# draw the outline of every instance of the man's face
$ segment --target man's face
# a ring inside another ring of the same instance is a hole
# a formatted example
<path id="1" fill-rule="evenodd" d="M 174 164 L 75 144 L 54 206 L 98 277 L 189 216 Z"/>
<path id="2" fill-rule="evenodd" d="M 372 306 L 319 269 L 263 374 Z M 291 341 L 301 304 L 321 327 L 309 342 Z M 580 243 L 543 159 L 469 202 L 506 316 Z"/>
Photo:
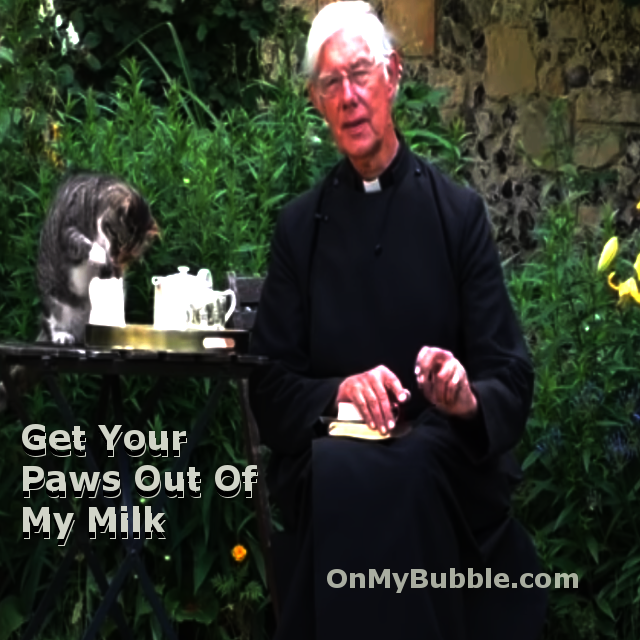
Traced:
<path id="1" fill-rule="evenodd" d="M 335 34 L 325 42 L 320 52 L 317 65 L 318 75 L 310 88 L 310 95 L 315 107 L 322 113 L 329 125 L 339 150 L 351 158 L 364 159 L 373 157 L 381 149 L 385 136 L 394 135 L 391 112 L 398 71 L 398 60 L 394 52 L 387 67 L 387 74 L 383 65 L 376 63 L 365 40 L 359 35 L 350 34 L 343 30 Z M 345 78 L 350 73 L 350 80 Z"/>

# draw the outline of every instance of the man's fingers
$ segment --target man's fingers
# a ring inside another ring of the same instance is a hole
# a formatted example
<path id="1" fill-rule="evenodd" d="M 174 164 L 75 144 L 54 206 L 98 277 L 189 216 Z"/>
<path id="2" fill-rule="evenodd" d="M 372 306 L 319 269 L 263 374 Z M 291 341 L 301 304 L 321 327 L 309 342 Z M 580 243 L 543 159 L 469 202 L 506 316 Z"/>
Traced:
<path id="1" fill-rule="evenodd" d="M 373 429 L 378 429 L 383 435 L 395 426 L 395 419 L 393 413 L 393 406 L 396 399 L 400 402 L 406 402 L 410 396 L 408 390 L 404 389 L 399 379 L 388 369 L 382 365 L 372 370 L 348 378 L 340 385 L 337 402 L 347 401 L 351 402 L 356 406 L 364 421 Z"/>
<path id="2" fill-rule="evenodd" d="M 376 396 L 378 401 L 380 412 L 380 421 L 378 423 L 381 433 L 386 433 L 387 429 L 392 429 L 395 425 L 392 409 L 387 388 L 380 377 L 374 377 L 372 381 L 372 389 Z"/>
<path id="3" fill-rule="evenodd" d="M 410 392 L 403 388 L 402 384 L 398 378 L 393 373 L 386 369 L 383 373 L 383 383 L 387 391 L 392 392 L 394 397 L 400 402 L 405 402 L 410 399 Z"/>
<path id="4" fill-rule="evenodd" d="M 438 374 L 433 376 L 430 382 L 426 382 L 425 389 L 426 395 L 430 401 L 437 405 L 451 406 L 457 402 L 460 392 L 465 374 L 463 367 L 457 360 L 451 359 L 442 367 Z"/>
<path id="5" fill-rule="evenodd" d="M 361 415 L 364 422 L 368 424 L 371 429 L 375 428 L 373 418 L 369 409 L 368 403 L 365 398 L 364 394 L 360 390 L 354 394 L 354 403 Z"/>
<path id="6" fill-rule="evenodd" d="M 367 379 L 363 393 L 367 406 L 369 418 L 367 422 L 371 428 L 380 429 L 383 423 L 382 413 L 377 395 L 371 385 L 371 381 Z"/>
<path id="7" fill-rule="evenodd" d="M 455 401 L 455 397 L 457 394 L 457 384 L 459 380 L 458 368 L 458 364 L 456 360 L 452 359 L 443 366 L 438 376 L 438 386 L 441 400 L 443 404 L 451 404 Z M 455 377 L 456 382 L 453 381 Z"/>
<path id="8" fill-rule="evenodd" d="M 416 375 L 422 374 L 425 379 L 429 379 L 439 372 L 443 364 L 449 359 L 453 357 L 450 353 L 439 348 L 423 347 L 420 351 L 416 363 Z"/>

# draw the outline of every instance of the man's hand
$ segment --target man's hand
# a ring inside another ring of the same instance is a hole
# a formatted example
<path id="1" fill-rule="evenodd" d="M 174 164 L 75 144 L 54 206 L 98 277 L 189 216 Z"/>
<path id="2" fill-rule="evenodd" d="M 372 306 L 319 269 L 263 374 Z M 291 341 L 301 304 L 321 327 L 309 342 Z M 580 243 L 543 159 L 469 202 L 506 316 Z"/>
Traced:
<path id="1" fill-rule="evenodd" d="M 449 415 L 465 418 L 472 418 L 477 412 L 477 400 L 470 386 L 465 369 L 455 357 L 448 351 L 433 347 L 423 347 L 417 356 L 415 371 L 417 378 L 418 385 L 422 390 L 426 398 L 440 410 Z"/>
<path id="2" fill-rule="evenodd" d="M 392 410 L 391 396 L 401 403 L 408 401 L 411 393 L 403 388 L 397 376 L 384 366 L 381 365 L 372 370 L 346 378 L 339 387 L 336 403 L 343 402 L 350 402 L 355 405 L 370 428 L 378 430 L 383 434 L 395 427 L 395 421 Z"/>

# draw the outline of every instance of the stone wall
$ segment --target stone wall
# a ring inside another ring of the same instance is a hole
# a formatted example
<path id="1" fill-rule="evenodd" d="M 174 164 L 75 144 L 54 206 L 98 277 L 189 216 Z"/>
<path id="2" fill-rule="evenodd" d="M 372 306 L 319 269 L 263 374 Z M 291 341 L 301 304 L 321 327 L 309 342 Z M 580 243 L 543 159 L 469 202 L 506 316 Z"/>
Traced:
<path id="1" fill-rule="evenodd" d="M 540 207 L 540 194 L 546 172 L 554 166 L 548 152 L 555 142 L 548 121 L 552 108 L 563 114 L 554 130 L 568 141 L 564 146 L 583 175 L 608 170 L 613 179 L 590 190 L 590 204 L 609 199 L 627 224 L 632 223 L 640 192 L 640 8 L 625 7 L 622 0 L 454 0 L 430 0 L 379 0 L 373 3 L 399 39 L 403 50 L 407 75 L 422 78 L 435 87 L 448 89 L 442 109 L 443 118 L 463 117 L 473 135 L 470 151 L 474 161 L 468 177 L 472 185 L 482 193 L 492 209 L 502 250 L 511 253 L 532 246 L 530 233 Z M 310 19 L 327 2 L 323 0 L 287 0 L 304 8 Z M 596 209 L 587 202 L 580 211 L 585 223 L 597 223 Z M 557 99 L 564 103 L 559 111 Z"/>

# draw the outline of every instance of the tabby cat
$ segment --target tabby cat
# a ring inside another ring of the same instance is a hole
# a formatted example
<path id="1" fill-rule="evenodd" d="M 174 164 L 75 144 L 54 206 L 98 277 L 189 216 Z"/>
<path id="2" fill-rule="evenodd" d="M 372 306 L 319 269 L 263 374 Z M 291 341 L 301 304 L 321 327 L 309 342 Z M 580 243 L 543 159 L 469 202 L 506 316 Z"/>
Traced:
<path id="1" fill-rule="evenodd" d="M 41 331 L 36 341 L 64 344 L 80 343 L 84 341 L 84 332 L 90 313 L 89 284 L 93 278 L 120 278 L 131 263 L 140 258 L 158 232 L 157 225 L 144 198 L 135 190 L 117 177 L 103 174 L 79 173 L 68 178 L 60 185 L 47 214 L 41 234 L 37 270 L 37 281 L 42 304 Z M 0 384 L 0 412 L 3 407 L 4 388 Z M 12 377 L 24 378 L 24 372 L 12 371 Z"/>
<path id="2" fill-rule="evenodd" d="M 60 186 L 49 211 L 42 230 L 37 270 L 38 286 L 43 307 L 41 340 L 69 344 L 84 341 L 84 331 L 91 309 L 88 290 L 90 281 L 95 277 L 106 278 L 120 278 L 128 265 L 140 257 L 158 231 L 147 203 L 135 190 L 119 179 L 108 175 L 83 173 L 71 177 Z"/>

